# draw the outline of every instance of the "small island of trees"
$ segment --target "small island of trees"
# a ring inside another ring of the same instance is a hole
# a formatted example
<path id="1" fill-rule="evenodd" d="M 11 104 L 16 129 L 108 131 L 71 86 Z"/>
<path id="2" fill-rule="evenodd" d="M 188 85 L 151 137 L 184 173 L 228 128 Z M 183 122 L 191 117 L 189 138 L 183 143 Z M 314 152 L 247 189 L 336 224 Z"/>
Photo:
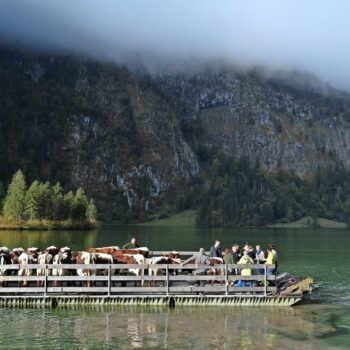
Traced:
<path id="1" fill-rule="evenodd" d="M 85 193 L 84 189 L 80 187 L 75 192 L 71 191 L 65 193 L 59 182 L 53 185 L 48 182 L 43 183 L 37 180 L 33 181 L 28 188 L 25 177 L 20 169 L 14 175 L 11 182 L 8 187 L 7 194 L 2 203 L 2 216 L 0 224 L 0 228 L 9 229 L 13 228 L 30 229 L 60 229 L 58 228 L 70 229 L 77 228 L 82 229 L 93 228 L 96 224 L 97 210 L 93 199 L 89 199 Z"/>

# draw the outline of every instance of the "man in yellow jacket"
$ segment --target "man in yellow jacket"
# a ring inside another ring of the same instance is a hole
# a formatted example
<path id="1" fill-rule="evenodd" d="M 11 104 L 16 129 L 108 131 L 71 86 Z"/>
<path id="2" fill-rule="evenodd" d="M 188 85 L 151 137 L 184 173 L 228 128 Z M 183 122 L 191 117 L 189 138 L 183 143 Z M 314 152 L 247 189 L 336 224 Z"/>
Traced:
<path id="1" fill-rule="evenodd" d="M 247 254 L 250 253 L 246 250 L 244 250 L 243 253 L 243 255 L 238 262 L 238 264 L 246 265 L 247 264 L 254 264 L 254 260 Z M 254 285 L 255 284 L 251 282 L 253 281 L 247 281 L 239 280 L 237 286 L 242 287 Z M 248 268 L 244 268 L 242 269 L 241 270 L 241 276 L 251 276 L 252 274 L 252 269 Z"/>
<path id="2" fill-rule="evenodd" d="M 243 253 L 243 255 L 239 261 L 238 264 L 254 264 L 254 260 L 248 255 L 248 251 L 246 250 L 244 250 Z M 252 269 L 248 268 L 243 268 L 245 269 L 241 269 L 241 275 L 244 276 L 251 276 L 252 274 Z"/>
<path id="3" fill-rule="evenodd" d="M 267 258 L 265 264 L 268 265 L 276 265 L 277 260 L 276 255 L 277 254 L 274 254 L 273 250 L 269 245 L 266 249 L 267 253 Z M 268 274 L 271 275 L 275 273 L 275 268 L 268 268 L 267 271 Z"/>

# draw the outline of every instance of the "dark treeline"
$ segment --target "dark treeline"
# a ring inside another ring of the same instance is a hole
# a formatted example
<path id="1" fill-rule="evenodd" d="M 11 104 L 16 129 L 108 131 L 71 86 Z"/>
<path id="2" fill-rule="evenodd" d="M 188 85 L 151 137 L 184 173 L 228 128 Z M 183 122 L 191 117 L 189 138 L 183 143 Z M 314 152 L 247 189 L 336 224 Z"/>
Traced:
<path id="1" fill-rule="evenodd" d="M 257 163 L 254 167 L 245 157 L 237 161 L 223 154 L 219 154 L 213 160 L 209 168 L 209 180 L 207 186 L 203 186 L 197 218 L 198 224 L 209 226 L 245 226 L 249 225 L 260 226 L 277 222 L 283 223 L 298 220 L 305 216 L 310 216 L 314 218 L 320 217 L 350 223 L 350 172 L 338 163 L 328 165 L 323 168 L 319 167 L 312 177 L 303 179 L 289 171 L 281 170 L 270 174 L 263 170 Z"/>
<path id="2" fill-rule="evenodd" d="M 88 221 L 92 222 L 96 220 L 97 210 L 93 200 L 88 198 L 82 188 L 78 188 L 75 192 L 70 191 L 65 193 L 59 183 L 52 185 L 48 182 L 43 183 L 35 180 L 28 188 L 23 174 L 20 170 L 15 173 L 9 186 L 5 197 L 3 201 L 2 210 L 4 218 L 9 221 L 38 220 L 45 220 L 62 221 L 66 220 L 81 221 Z"/>

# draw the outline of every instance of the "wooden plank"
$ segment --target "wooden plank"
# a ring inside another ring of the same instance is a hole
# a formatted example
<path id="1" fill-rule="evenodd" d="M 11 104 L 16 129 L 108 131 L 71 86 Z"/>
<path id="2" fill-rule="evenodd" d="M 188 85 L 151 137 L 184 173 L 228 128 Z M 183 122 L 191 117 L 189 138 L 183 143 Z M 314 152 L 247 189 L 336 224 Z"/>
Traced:
<path id="1" fill-rule="evenodd" d="M 154 292 L 159 293 L 161 292 L 165 293 L 167 289 L 166 287 L 111 287 L 111 292 L 114 293 L 156 293 Z"/>
<path id="2" fill-rule="evenodd" d="M 45 288 L 41 287 L 21 287 L 17 288 L 13 287 L 7 287 L 5 288 L 0 288 L 0 293 L 14 294 L 21 293 L 44 293 Z"/>
<path id="3" fill-rule="evenodd" d="M 225 286 L 170 286 L 170 293 L 182 293 L 199 292 L 224 293 L 226 289 Z"/>
<path id="4" fill-rule="evenodd" d="M 261 287 L 229 287 L 229 292 L 260 292 L 264 293 L 265 289 L 265 287 L 263 286 Z M 267 291 L 269 292 L 273 292 L 276 291 L 276 287 L 267 287 Z"/>
<path id="5" fill-rule="evenodd" d="M 17 270 L 19 269 L 19 265 L 0 265 L 0 269 L 3 270 Z"/>
<path id="6" fill-rule="evenodd" d="M 49 281 L 73 281 L 106 281 L 108 280 L 108 276 L 48 276 L 47 279 Z"/>
<path id="7" fill-rule="evenodd" d="M 261 269 L 262 271 L 266 265 L 269 268 L 273 268 L 276 266 L 274 265 L 254 264 L 229 264 L 227 265 L 223 264 L 211 265 L 183 264 L 171 264 L 170 266 L 169 264 L 169 269 L 199 269 L 197 268 L 204 269 L 225 269 L 225 265 L 226 266 L 230 269 L 252 269 L 256 270 Z M 154 265 L 149 265 L 152 266 Z"/>
<path id="8" fill-rule="evenodd" d="M 45 276 L 37 276 L 33 275 L 35 276 L 4 276 L 0 277 L 0 282 L 5 281 L 43 281 L 45 280 Z"/>
<path id="9" fill-rule="evenodd" d="M 166 276 L 131 276 L 128 275 L 124 276 L 111 276 L 111 281 L 152 281 L 164 281 L 166 280 Z"/>
<path id="10" fill-rule="evenodd" d="M 62 287 L 48 287 L 47 290 L 48 293 L 107 293 L 108 291 L 108 287 L 71 287 L 66 286 Z"/>
<path id="11" fill-rule="evenodd" d="M 172 281 L 184 281 L 188 282 L 205 281 L 224 281 L 225 279 L 225 277 L 220 275 L 216 276 L 206 275 L 169 275 L 169 280 Z"/>
<path id="12" fill-rule="evenodd" d="M 210 269 L 214 268 L 219 269 L 224 269 L 226 265 L 222 264 L 213 266 L 209 265 L 184 264 L 157 264 L 153 265 L 147 264 L 61 264 L 50 264 L 46 265 L 36 264 L 25 264 L 21 265 L 17 264 L 15 265 L 0 265 L 0 269 L 8 270 L 25 269 L 43 269 L 47 266 L 48 269 L 90 269 L 94 269 L 99 270 L 104 269 L 108 269 L 109 265 L 113 269 L 128 269 L 133 268 L 142 269 L 155 268 L 164 269 L 168 266 L 169 269 L 195 269 L 199 268 L 204 269 Z M 275 265 L 253 264 L 242 265 L 236 264 L 231 264 L 226 266 L 230 269 L 240 269 L 244 268 L 259 269 L 270 268 L 275 268 Z"/>
<path id="13" fill-rule="evenodd" d="M 250 281 L 263 281 L 265 280 L 265 276 L 263 275 L 242 276 L 238 275 L 231 275 L 233 276 L 228 276 L 228 280 L 231 281 L 243 280 Z M 267 276 L 267 280 L 272 281 L 276 280 L 275 279 L 275 277 L 273 276 Z"/>
<path id="14" fill-rule="evenodd" d="M 167 256 L 174 251 L 149 251 L 149 255 L 152 256 Z M 175 251 L 179 253 L 180 257 L 183 256 L 191 256 L 199 252 L 197 251 L 179 251 L 181 252 Z M 208 252 L 205 254 L 209 256 L 209 252 Z"/>

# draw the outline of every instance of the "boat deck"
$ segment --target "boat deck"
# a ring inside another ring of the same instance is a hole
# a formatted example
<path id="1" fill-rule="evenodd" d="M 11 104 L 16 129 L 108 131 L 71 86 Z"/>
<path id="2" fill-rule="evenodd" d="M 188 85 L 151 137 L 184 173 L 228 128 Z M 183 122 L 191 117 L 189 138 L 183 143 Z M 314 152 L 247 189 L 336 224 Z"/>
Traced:
<path id="1" fill-rule="evenodd" d="M 1 265 L 0 270 L 3 276 L 0 277 L 0 306 L 16 306 L 57 307 L 77 305 L 87 305 L 104 306 L 125 304 L 130 305 L 167 305 L 171 307 L 177 305 L 211 305 L 270 306 L 291 306 L 302 300 L 303 291 L 297 289 L 290 294 L 280 295 L 275 285 L 276 276 L 268 274 L 268 269 L 275 267 L 260 264 L 248 265 L 217 265 L 213 266 L 188 264 L 183 266 L 175 264 L 167 265 L 138 265 L 116 264 L 80 265 L 76 264 L 54 265 L 35 265 Z M 243 276 L 236 274 L 243 268 L 250 268 L 253 272 L 253 276 Z M 194 275 L 198 267 L 206 271 L 204 275 Z M 86 276 L 80 276 L 76 274 L 77 269 L 84 269 Z M 18 272 L 24 268 L 27 272 L 25 276 L 19 276 Z M 151 252 L 152 255 L 164 255 L 169 252 Z M 190 255 L 194 252 L 180 252 L 181 256 Z M 237 286 L 238 281 L 244 281 L 245 286 Z M 132 274 L 129 269 L 135 270 Z M 42 272 L 39 276 L 38 269 Z"/>

